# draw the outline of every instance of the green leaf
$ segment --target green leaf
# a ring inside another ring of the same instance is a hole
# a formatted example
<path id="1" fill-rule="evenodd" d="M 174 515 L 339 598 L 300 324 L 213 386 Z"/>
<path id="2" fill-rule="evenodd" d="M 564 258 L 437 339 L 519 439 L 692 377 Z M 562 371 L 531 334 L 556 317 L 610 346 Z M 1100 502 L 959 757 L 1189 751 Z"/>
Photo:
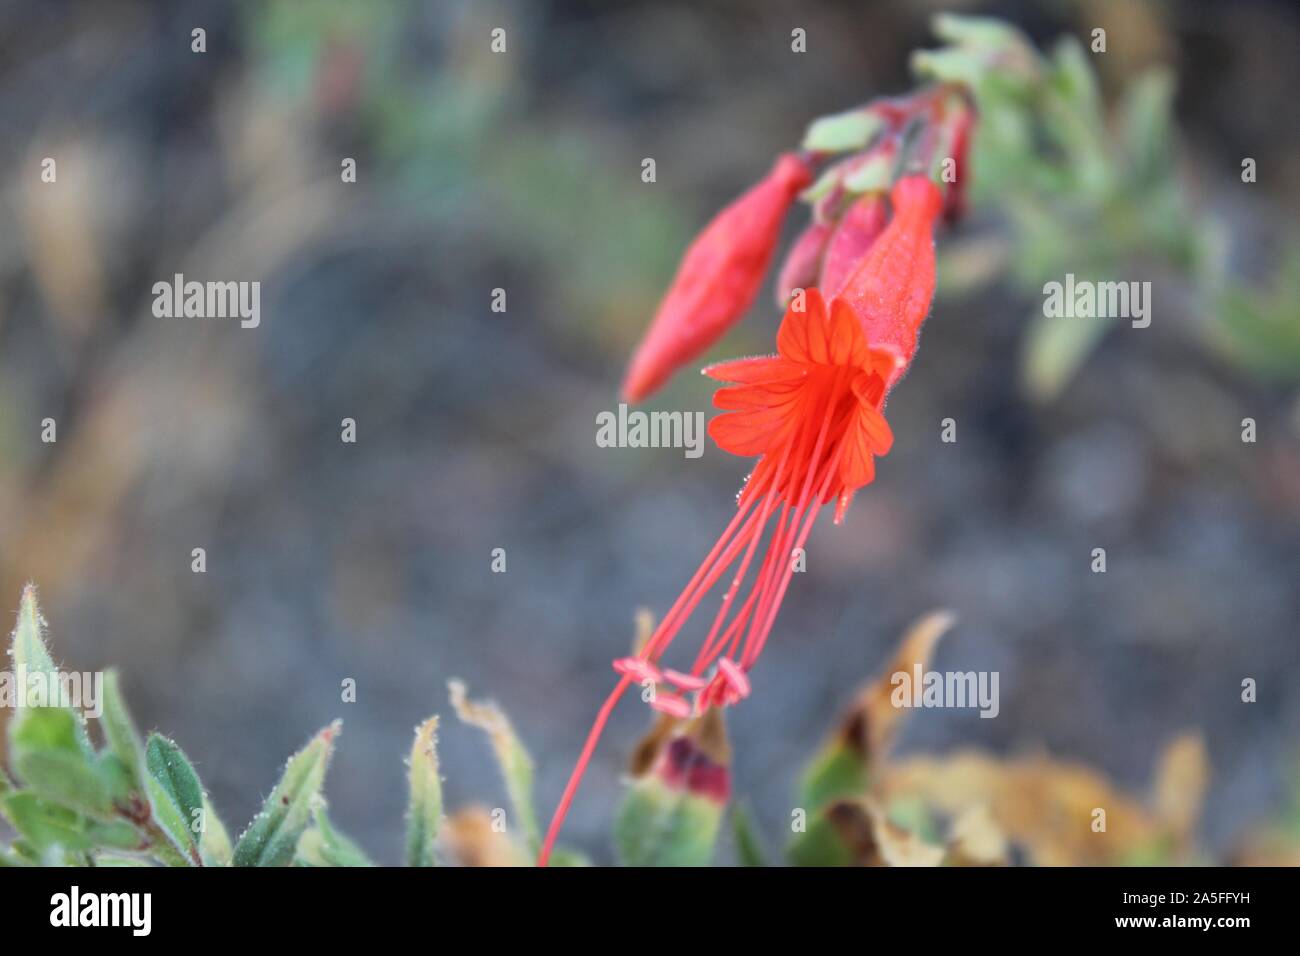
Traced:
<path id="1" fill-rule="evenodd" d="M 910 64 L 912 71 L 920 77 L 947 83 L 955 83 L 974 88 L 979 85 L 987 69 L 984 56 L 980 53 L 970 49 L 959 47 L 949 47 L 937 50 L 918 50 L 911 53 Z"/>
<path id="2" fill-rule="evenodd" d="M 299 839 L 310 821 L 313 804 L 320 792 L 336 738 L 341 729 L 341 722 L 337 721 L 322 730 L 300 751 L 289 760 L 280 781 L 265 802 L 262 809 L 241 836 L 235 847 L 232 861 L 234 866 L 285 866 L 291 862 Z"/>
<path id="3" fill-rule="evenodd" d="M 102 718 L 105 737 L 111 750 L 121 762 L 133 784 L 139 789 L 143 789 L 144 779 L 144 749 L 134 723 L 125 705 L 116 671 L 110 670 L 104 674 L 103 691 L 103 709 Z"/>
<path id="4" fill-rule="evenodd" d="M 40 614 L 37 602 L 35 585 L 28 583 L 23 590 L 17 622 L 12 638 L 10 652 L 15 668 L 24 667 L 28 673 L 39 672 L 51 678 L 57 677 L 57 669 L 43 640 L 44 621 Z"/>
<path id="5" fill-rule="evenodd" d="M 103 816 L 112 812 L 110 788 L 94 762 L 83 752 L 79 743 L 77 719 L 70 710 L 53 707 L 23 707 L 13 718 L 10 728 L 11 764 L 18 777 L 34 792 L 81 811 Z"/>
<path id="6" fill-rule="evenodd" d="M 787 856 L 791 864 L 798 867 L 841 867 L 851 865 L 854 857 L 824 810 L 817 811 L 808 819 L 804 832 L 796 832 L 787 849 Z"/>
<path id="7" fill-rule="evenodd" d="M 155 840 L 155 849 L 168 865 L 192 865 L 197 852 L 197 845 L 187 820 L 157 780 L 151 777 L 146 780 L 147 794 L 151 808 L 152 820 L 161 831 Z"/>
<path id="8" fill-rule="evenodd" d="M 198 820 L 205 829 L 207 822 L 207 812 L 201 783 L 191 763 L 181 749 L 173 741 L 153 732 L 148 739 L 145 752 L 148 771 L 152 782 L 150 795 L 160 816 L 165 814 L 179 824 L 179 832 L 168 825 L 168 830 L 182 847 L 198 847 L 194 826 Z M 171 809 L 159 808 L 159 802 L 165 802 Z"/>
<path id="9" fill-rule="evenodd" d="M 59 683 L 59 672 L 44 641 L 45 623 L 40 613 L 34 584 L 28 583 L 23 589 L 17 621 L 12 637 L 9 653 L 13 663 L 13 673 L 17 682 L 22 684 L 33 675 L 42 675 L 46 688 L 52 690 Z M 82 715 L 75 712 L 77 742 L 84 754 L 89 755 L 93 753 Z M 26 705 L 26 694 L 20 694 L 16 703 L 20 709 Z"/>
<path id="10" fill-rule="evenodd" d="M 895 157 L 877 153 L 865 161 L 856 165 L 850 173 L 846 175 L 843 183 L 846 190 L 855 194 L 867 192 L 879 192 L 888 190 L 892 181 L 895 165 Z"/>
<path id="11" fill-rule="evenodd" d="M 1014 45 L 1028 45 L 1025 36 L 1019 29 L 1004 21 L 993 17 L 973 16 L 948 13 L 938 13 L 931 19 L 931 28 L 936 36 L 946 42 L 978 47 L 996 48 Z"/>
<path id="12" fill-rule="evenodd" d="M 767 865 L 760 838 L 755 830 L 751 816 L 745 806 L 737 804 L 732 810 L 731 819 L 737 855 L 741 865 L 748 867 L 763 867 Z"/>
<path id="13" fill-rule="evenodd" d="M 417 728 L 408 763 L 409 800 L 407 814 L 406 865 L 414 867 L 435 866 L 437 862 L 434 846 L 442 815 L 442 792 L 436 748 L 437 717 L 431 717 Z"/>
<path id="14" fill-rule="evenodd" d="M 804 137 L 802 148 L 810 151 L 835 153 L 864 148 L 885 125 L 883 119 L 874 111 L 858 109 L 816 119 L 809 127 Z"/>
<path id="15" fill-rule="evenodd" d="M 1056 398 L 1099 344 L 1106 331 L 1114 325 L 1114 320 L 1101 318 L 1056 317 L 1037 314 L 1032 317 L 1023 345 L 1021 364 L 1022 386 L 1029 397 L 1040 402 L 1047 402 Z"/>
<path id="16" fill-rule="evenodd" d="M 472 702 L 468 700 L 465 684 L 454 680 L 448 683 L 452 705 L 462 721 L 478 727 L 488 733 L 499 766 L 503 775 L 513 810 L 523 830 L 525 844 L 531 853 L 536 854 L 540 846 L 540 833 L 533 802 L 533 762 L 505 714 L 492 702 Z"/>
<path id="17" fill-rule="evenodd" d="M 836 739 L 827 744 L 814 758 L 805 771 L 800 784 L 800 802 L 810 810 L 817 811 L 832 801 L 840 798 L 859 795 L 864 792 L 869 781 L 870 765 L 865 756 L 848 741 L 841 739 Z"/>
<path id="18" fill-rule="evenodd" d="M 557 848 L 552 853 L 548 862 L 548 867 L 554 868 L 561 867 L 587 867 L 591 866 L 590 860 L 579 852 Z"/>
<path id="19" fill-rule="evenodd" d="M 97 822 L 67 807 L 29 791 L 11 792 L 0 799 L 0 807 L 15 829 L 26 838 L 33 850 L 43 855 L 46 850 L 56 847 L 74 851 L 90 850 L 102 847 L 126 850 L 138 850 L 143 848 L 143 841 L 137 830 L 125 821 Z"/>
<path id="20" fill-rule="evenodd" d="M 354 841 L 337 831 L 329 819 L 323 803 L 314 809 L 314 819 L 315 825 L 304 831 L 299 840 L 295 856 L 295 865 L 317 867 L 369 867 L 374 865 Z"/>
<path id="21" fill-rule="evenodd" d="M 1153 68 L 1146 71 L 1126 89 L 1119 111 L 1121 136 L 1131 179 L 1136 184 L 1167 178 L 1172 170 L 1174 76 L 1167 68 Z"/>
<path id="22" fill-rule="evenodd" d="M 226 827 L 212 806 L 210 801 L 205 797 L 204 801 L 203 826 L 200 842 L 201 857 L 206 866 L 229 866 L 233 856 L 233 848 Z"/>

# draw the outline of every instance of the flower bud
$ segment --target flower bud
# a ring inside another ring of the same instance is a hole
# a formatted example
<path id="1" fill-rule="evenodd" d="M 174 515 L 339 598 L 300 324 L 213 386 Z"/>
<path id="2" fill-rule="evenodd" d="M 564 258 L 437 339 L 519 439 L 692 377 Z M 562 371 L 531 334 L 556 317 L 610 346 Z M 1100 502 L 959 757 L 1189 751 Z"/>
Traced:
<path id="1" fill-rule="evenodd" d="M 832 298 L 837 295 L 887 224 L 887 204 L 883 193 L 868 193 L 859 198 L 847 211 L 835 229 L 826 252 L 818 285 L 824 295 Z"/>
<path id="2" fill-rule="evenodd" d="M 811 182 L 813 171 L 806 160 L 792 153 L 781 156 L 765 178 L 720 212 L 689 247 L 648 331 L 634 355 L 623 384 L 623 396 L 630 402 L 640 401 L 655 391 L 682 365 L 706 351 L 749 309 L 761 285 L 779 237 L 783 218 L 797 195 Z"/>

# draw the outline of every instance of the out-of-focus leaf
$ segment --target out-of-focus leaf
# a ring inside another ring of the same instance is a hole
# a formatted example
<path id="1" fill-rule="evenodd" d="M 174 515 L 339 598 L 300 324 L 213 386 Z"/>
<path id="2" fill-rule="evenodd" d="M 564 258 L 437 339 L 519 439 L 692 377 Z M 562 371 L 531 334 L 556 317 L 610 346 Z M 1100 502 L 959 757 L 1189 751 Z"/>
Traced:
<path id="1" fill-rule="evenodd" d="M 751 815 L 743 805 L 738 804 L 732 808 L 731 820 L 738 859 L 743 866 L 752 867 L 762 867 L 767 865 L 760 838 L 755 830 Z"/>
<path id="2" fill-rule="evenodd" d="M 1156 769 L 1153 790 L 1153 802 L 1156 811 L 1178 846 L 1185 848 L 1189 844 L 1199 818 L 1210 775 L 1209 760 L 1204 741 L 1199 734 L 1184 734 L 1169 744 L 1162 755 Z"/>
<path id="3" fill-rule="evenodd" d="M 1003 866 L 1009 863 L 1009 848 L 1005 835 L 992 816 L 987 806 L 977 805 L 969 808 L 960 815 L 954 823 L 943 864 L 951 866 Z"/>
<path id="4" fill-rule="evenodd" d="M 480 728 L 488 734 L 499 766 L 504 777 L 513 812 L 522 829 L 525 844 L 531 852 L 536 853 L 540 846 L 540 834 L 533 801 L 533 762 L 506 715 L 492 702 L 473 702 L 468 699 L 465 684 L 454 679 L 449 684 L 452 705 L 463 722 Z"/>
<path id="5" fill-rule="evenodd" d="M 1300 243 L 1294 242 L 1286 246 L 1281 264 L 1270 288 L 1261 289 L 1232 283 L 1219 294 L 1215 312 L 1215 320 L 1210 327 L 1210 338 L 1223 354 L 1259 375 L 1286 381 L 1300 380 Z"/>
<path id="6" fill-rule="evenodd" d="M 435 842 L 442 816 L 442 792 L 436 746 L 437 717 L 431 717 L 417 728 L 408 763 L 408 780 L 409 798 L 407 814 L 406 861 L 407 866 L 420 867 L 437 865 Z"/>
<path id="7" fill-rule="evenodd" d="M 720 710 L 715 708 L 686 723 L 679 734 L 666 743 L 650 770 L 631 784 L 615 822 L 615 843 L 622 863 L 633 866 L 704 866 L 710 862 L 730 792 L 730 751 Z"/>
<path id="8" fill-rule="evenodd" d="M 102 847 L 126 850 L 141 850 L 144 842 L 135 828 L 126 822 L 100 822 L 85 816 L 74 810 L 29 791 L 10 792 L 0 799 L 0 809 L 18 832 L 39 852 L 57 846 L 66 850 L 83 851 Z"/>
<path id="9" fill-rule="evenodd" d="M 915 666 L 926 668 L 938 641 L 954 622 L 953 616 L 945 611 L 934 611 L 919 619 L 905 634 L 893 659 L 880 676 L 864 687 L 834 733 L 830 736 L 804 773 L 800 791 L 801 805 L 811 814 L 835 798 L 860 795 L 866 788 L 873 762 L 884 756 L 905 712 L 894 706 L 891 700 L 893 690 L 892 675 L 901 672 L 911 674 Z"/>
<path id="10" fill-rule="evenodd" d="M 1172 153 L 1173 104 L 1175 81 L 1172 72 L 1164 68 L 1152 68 L 1144 73 L 1126 89 L 1119 110 L 1120 135 L 1129 178 L 1132 182 L 1141 184 L 1168 178 L 1174 165 Z"/>
<path id="11" fill-rule="evenodd" d="M 809 151 L 834 153 L 863 148 L 885 125 L 878 113 L 861 110 L 856 110 L 818 118 L 809 127 L 804 137 L 802 148 Z"/>
<path id="12" fill-rule="evenodd" d="M 939 13 L 931 18 L 931 29 L 938 38 L 946 42 L 973 47 L 985 47 L 997 49 L 1013 46 L 1028 47 L 1028 40 L 1018 28 L 998 18 L 944 13 Z"/>
<path id="13" fill-rule="evenodd" d="M 854 164 L 851 170 L 844 178 L 844 188 L 853 194 L 887 191 L 892 181 L 895 167 L 895 157 L 878 152 L 863 162 Z"/>
<path id="14" fill-rule="evenodd" d="M 1106 331 L 1114 325 L 1114 319 L 1105 318 L 1052 317 L 1039 313 L 1032 316 L 1024 342 L 1021 363 L 1022 386 L 1026 394 L 1035 401 L 1045 403 L 1056 398 L 1099 344 Z"/>
<path id="15" fill-rule="evenodd" d="M 314 809 L 314 825 L 304 831 L 298 842 L 295 858 L 295 865 L 318 867 L 369 867 L 374 865 L 357 844 L 334 828 L 322 803 Z"/>
<path id="16" fill-rule="evenodd" d="M 290 758 L 281 779 L 265 802 L 262 809 L 239 839 L 235 847 L 232 861 L 235 866 L 284 866 L 292 861 L 298 840 L 310 821 L 312 808 L 319 795 L 341 723 L 337 721 L 319 732 L 306 747 Z"/>
<path id="17" fill-rule="evenodd" d="M 873 801 L 865 797 L 856 797 L 833 802 L 823 809 L 820 826 L 792 844 L 790 861 L 800 866 L 937 866 L 943 860 L 944 850 L 928 843 L 917 834 L 903 828 L 891 821 Z"/>
<path id="18" fill-rule="evenodd" d="M 974 751 L 938 759 L 917 757 L 891 763 L 878 782 L 881 799 L 891 803 L 901 797 L 924 799 L 938 813 L 957 818 L 973 806 L 985 806 L 1009 842 L 1024 848 L 1036 865 L 1116 865 L 1131 862 L 1135 848 L 1160 846 L 1164 832 L 1159 820 L 1139 801 L 1115 789 L 1107 778 L 1082 765 L 1036 756 L 1003 761 Z M 1105 810 L 1105 831 L 1093 828 L 1097 810 Z"/>
<path id="19" fill-rule="evenodd" d="M 471 806 L 459 810 L 446 818 L 441 829 L 441 842 L 451 856 L 466 867 L 526 867 L 532 865 L 534 857 L 514 840 L 510 839 L 501 823 L 500 814 L 481 806 Z"/>
<path id="20" fill-rule="evenodd" d="M 34 792 L 83 812 L 104 816 L 112 812 L 111 795 L 107 780 L 98 772 L 95 762 L 85 754 L 78 741 L 78 720 L 70 710 L 56 707 L 26 707 L 17 712 L 10 726 L 11 765 L 22 782 Z"/>
<path id="21" fill-rule="evenodd" d="M 153 864 L 141 857 L 107 853 L 97 853 L 94 858 L 94 865 L 98 867 L 149 867 Z"/>
<path id="22" fill-rule="evenodd" d="M 987 68 L 986 59 L 976 50 L 960 47 L 949 47 L 936 50 L 918 50 L 913 53 L 910 60 L 911 71 L 921 77 L 947 83 L 957 83 L 972 88 L 979 87 Z"/>

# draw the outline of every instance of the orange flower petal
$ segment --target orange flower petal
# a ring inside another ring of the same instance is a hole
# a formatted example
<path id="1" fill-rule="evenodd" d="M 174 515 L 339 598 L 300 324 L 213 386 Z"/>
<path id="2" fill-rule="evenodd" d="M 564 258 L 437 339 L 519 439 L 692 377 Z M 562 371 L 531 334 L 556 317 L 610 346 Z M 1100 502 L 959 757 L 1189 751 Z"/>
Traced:
<path id="1" fill-rule="evenodd" d="M 803 366 L 778 356 L 758 356 L 727 361 L 711 365 L 703 369 L 703 374 L 718 381 L 740 384 L 753 384 L 784 381 L 801 378 L 807 374 Z"/>
<path id="2" fill-rule="evenodd" d="M 796 308 L 797 298 L 787 310 L 777 334 L 777 345 L 779 354 L 790 361 L 803 364 L 827 364 L 829 359 L 826 324 L 826 308 L 820 291 L 814 288 L 806 290 L 802 310 Z"/>

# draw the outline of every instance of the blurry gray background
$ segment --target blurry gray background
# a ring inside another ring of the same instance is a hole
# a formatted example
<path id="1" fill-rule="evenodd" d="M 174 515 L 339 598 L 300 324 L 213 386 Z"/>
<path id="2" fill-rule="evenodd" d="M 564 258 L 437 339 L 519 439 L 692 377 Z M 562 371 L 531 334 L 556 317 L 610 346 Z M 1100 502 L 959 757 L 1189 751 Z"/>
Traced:
<path id="1" fill-rule="evenodd" d="M 77 670 L 119 665 L 138 721 L 175 737 L 190 754 L 231 830 L 243 828 L 289 753 L 335 716 L 345 729 L 327 787 L 334 819 L 382 861 L 399 856 L 405 755 L 415 723 L 447 708 L 448 677 L 502 703 L 537 758 L 540 807 L 549 814 L 642 605 L 662 614 L 725 525 L 747 464 L 710 447 L 699 461 L 672 451 L 597 448 L 595 414 L 613 408 L 624 363 L 691 233 L 799 138 L 807 120 L 911 85 L 905 64 L 938 4 L 564 3 L 124 2 L 0 3 L 0 603 L 15 610 L 23 581 L 39 584 L 56 656 Z M 1001 283 L 935 309 L 917 361 L 888 408 L 897 443 L 839 529 L 824 516 L 754 679 L 754 697 L 731 713 L 737 789 L 769 833 L 786 825 L 795 774 L 858 684 L 878 669 L 908 622 L 938 605 L 960 617 L 934 666 L 1001 671 L 1001 716 L 930 710 L 909 720 L 900 750 L 942 752 L 967 743 L 1010 754 L 1041 749 L 1096 765 L 1126 787 L 1145 788 L 1154 758 L 1179 730 L 1203 731 L 1214 768 L 1203 836 L 1217 847 L 1276 808 L 1299 737 L 1300 420 L 1294 390 L 1225 367 L 1178 331 L 1185 303 L 1160 288 L 1150 334 L 1112 336 L 1058 400 L 1035 405 L 1018 390 L 1017 354 L 1031 300 Z M 943 4 L 1008 15 L 1039 40 L 1111 23 L 1113 75 L 1157 59 L 1178 70 L 1185 149 L 1206 203 L 1222 213 L 1246 270 L 1270 227 L 1300 214 L 1300 159 L 1293 116 L 1300 23 L 1284 4 L 1060 3 Z M 632 701 L 616 714 L 565 835 L 603 862 L 622 762 L 648 716 Z M 195 279 L 262 280 L 262 325 L 153 318 L 151 286 L 178 272 Z M 506 800 L 484 739 L 449 718 L 440 733 L 448 804 Z M 750 318 L 713 355 L 769 352 L 778 318 L 768 288 Z M 710 383 L 688 372 L 653 407 L 709 410 Z M 1260 184 L 1235 190 L 1241 155 L 1259 159 Z M 58 189 L 39 183 L 42 157 L 58 158 Z M 808 29 L 810 54 L 789 53 L 791 26 Z M 492 27 L 508 29 L 508 55 L 488 52 Z M 1260 680 L 1259 703 L 1240 704 L 1242 677 Z M 1091 548 L 1107 548 L 1109 573 L 1089 573 Z M 359 443 L 339 442 L 341 418 L 357 419 Z M 339 182 L 343 156 L 358 159 L 358 183 Z M 1259 421 L 1259 443 L 1242 445 L 1239 421 Z M 958 443 L 940 443 L 939 420 L 957 419 Z M 58 443 L 39 442 L 42 418 L 58 419 Z M 190 573 L 191 548 L 207 548 L 207 574 Z M 207 29 L 207 54 L 190 53 L 192 27 Z M 508 574 L 489 573 L 495 547 L 507 549 Z M 657 158 L 658 183 L 640 182 L 644 156 Z M 340 703 L 340 681 L 357 679 L 358 702 Z M 508 312 L 489 311 L 494 287 L 507 289 Z"/>

